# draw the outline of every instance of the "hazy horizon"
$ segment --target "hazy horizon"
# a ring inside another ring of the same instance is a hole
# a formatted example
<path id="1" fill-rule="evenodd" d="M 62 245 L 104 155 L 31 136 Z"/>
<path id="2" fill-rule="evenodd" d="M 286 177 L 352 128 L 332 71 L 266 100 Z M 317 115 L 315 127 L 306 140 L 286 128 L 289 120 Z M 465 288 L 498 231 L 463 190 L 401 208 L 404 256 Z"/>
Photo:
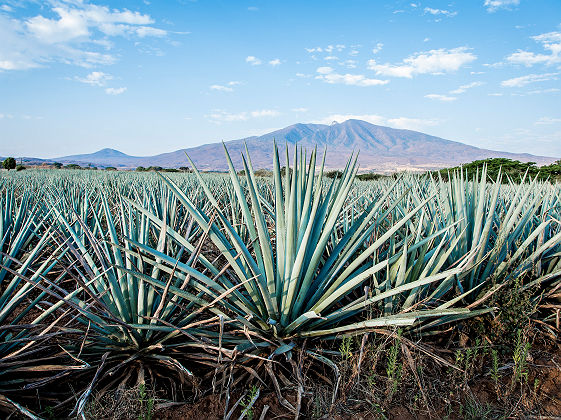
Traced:
<path id="1" fill-rule="evenodd" d="M 105 0 L 50 0 L 45 2 L 0 0 L 0 156 L 24 156 L 46 158 L 91 153 L 107 147 L 135 156 L 149 156 L 210 143 L 238 139 L 266 133 L 297 123 L 328 123 L 354 118 L 385 126 L 409 129 L 482 148 L 547 156 L 561 156 L 561 3 L 557 0 L 396 1 L 366 2 L 357 0 L 312 2 L 218 1 L 120 2 Z"/>

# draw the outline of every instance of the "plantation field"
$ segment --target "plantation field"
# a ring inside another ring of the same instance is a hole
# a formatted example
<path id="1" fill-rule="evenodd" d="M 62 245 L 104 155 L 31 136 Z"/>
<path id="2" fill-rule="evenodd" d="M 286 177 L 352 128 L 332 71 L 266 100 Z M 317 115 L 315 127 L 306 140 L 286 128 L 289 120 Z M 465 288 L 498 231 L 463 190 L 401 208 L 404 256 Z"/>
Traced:
<path id="1" fill-rule="evenodd" d="M 513 180 L 500 172 L 491 179 L 485 166 L 468 178 L 460 169 L 444 178 L 406 174 L 369 181 L 356 180 L 357 158 L 352 156 L 339 178 L 326 178 L 320 154 L 300 151 L 290 158 L 291 170 L 281 168 L 277 154 L 272 177 L 256 177 L 248 156 L 241 176 L 230 164 L 230 174 L 104 172 L 100 171 L 36 170 L 2 172 L 0 181 L 0 409 L 30 418 L 108 418 L 190 418 L 172 411 L 170 402 L 211 403 L 218 416 L 256 418 L 263 410 L 292 417 L 319 418 L 327 414 L 341 418 L 357 413 L 378 418 L 407 415 L 459 418 L 493 418 L 501 406 L 510 415 L 553 413 L 556 409 L 543 378 L 534 375 L 534 367 L 558 356 L 561 267 L 561 186 L 527 175 Z M 471 397 L 473 384 L 488 391 L 484 402 Z"/>

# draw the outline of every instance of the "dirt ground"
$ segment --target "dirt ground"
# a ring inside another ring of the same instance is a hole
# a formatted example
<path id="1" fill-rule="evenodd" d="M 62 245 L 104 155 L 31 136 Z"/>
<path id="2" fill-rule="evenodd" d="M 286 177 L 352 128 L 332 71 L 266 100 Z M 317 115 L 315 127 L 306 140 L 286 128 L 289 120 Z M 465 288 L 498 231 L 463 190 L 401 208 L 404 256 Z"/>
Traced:
<path id="1" fill-rule="evenodd" d="M 550 419 L 561 419 L 561 349 L 556 349 L 555 353 L 540 352 L 540 357 L 528 363 L 528 377 L 524 388 L 517 386 L 511 389 L 511 375 L 504 374 L 498 388 L 496 383 L 487 375 L 483 374 L 468 383 L 456 399 L 467 401 L 465 406 L 459 406 L 455 403 L 444 398 L 431 400 L 432 411 L 408 407 L 406 395 L 396 395 L 391 404 L 383 413 L 368 407 L 367 402 L 347 405 L 336 404 L 331 413 L 322 413 L 323 417 L 316 414 L 315 418 L 322 418 L 338 420 L 387 419 L 395 420 L 432 419 L 485 419 L 506 418 Z M 192 404 L 176 405 L 156 410 L 154 418 L 164 420 L 202 420 L 224 419 L 224 400 L 215 395 L 209 395 Z M 253 408 L 252 419 L 286 419 L 295 417 L 279 403 L 275 393 L 267 393 L 259 398 Z M 304 400 L 301 418 L 312 418 L 304 409 L 307 404 Z M 230 418 L 234 419 L 239 418 L 242 410 L 239 406 Z M 238 397 L 230 400 L 229 409 L 233 406 Z M 286 395 L 292 403 L 294 398 Z M 261 415 L 266 408 L 265 416 Z"/>

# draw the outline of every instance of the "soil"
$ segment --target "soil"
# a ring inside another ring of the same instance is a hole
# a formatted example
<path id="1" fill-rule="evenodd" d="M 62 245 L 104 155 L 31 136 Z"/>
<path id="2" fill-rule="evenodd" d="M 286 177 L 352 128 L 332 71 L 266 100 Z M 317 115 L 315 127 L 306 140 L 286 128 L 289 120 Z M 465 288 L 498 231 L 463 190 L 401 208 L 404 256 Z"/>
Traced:
<path id="1" fill-rule="evenodd" d="M 186 420 L 200 420 L 204 415 L 204 420 L 224 419 L 225 398 L 220 399 L 218 395 L 210 395 L 205 397 L 193 404 L 188 404 L 157 410 L 154 417 L 155 420 L 175 420 L 179 419 Z M 275 419 L 292 418 L 295 416 L 289 413 L 286 409 L 279 404 L 275 394 L 268 394 L 263 397 L 258 399 L 253 408 L 253 418 L 258 420 L 267 406 L 266 419 L 277 418 Z M 238 419 L 244 409 L 238 406 L 231 417 L 233 419 Z M 229 409 L 235 404 L 236 399 L 232 398 Z"/>
<path id="2" fill-rule="evenodd" d="M 437 419 L 442 418 L 455 419 L 476 418 L 486 418 L 490 419 L 504 416 L 508 418 L 519 418 L 522 412 L 527 413 L 530 418 L 561 418 L 561 350 L 557 350 L 552 356 L 550 352 L 528 364 L 528 379 L 523 393 L 516 385 L 513 391 L 509 391 L 511 384 L 511 374 L 505 374 L 500 382 L 499 391 L 493 380 L 487 375 L 483 375 L 471 381 L 460 398 L 467 402 L 468 399 L 483 410 L 480 417 L 474 416 L 463 409 L 442 399 L 433 407 L 434 411 L 429 414 L 407 406 L 405 395 L 396 395 L 390 408 L 385 411 L 384 416 L 365 408 L 367 404 L 359 404 L 355 407 L 347 407 L 322 418 L 337 420 L 359 420 L 388 418 L 392 420 Z M 189 420 L 211 420 L 224 418 L 224 400 L 215 395 L 208 395 L 195 403 L 174 406 L 157 410 L 153 419 L 170 420 L 184 419 Z M 265 407 L 268 407 L 264 419 L 283 419 L 294 418 L 294 415 L 278 403 L 276 394 L 270 393 L 259 398 L 253 408 L 253 419 L 260 419 Z M 239 418 L 242 410 L 239 406 L 231 417 L 233 419 Z M 310 418 L 304 411 L 300 418 Z M 231 408 L 238 397 L 230 400 Z M 304 410 L 305 400 L 302 404 Z"/>

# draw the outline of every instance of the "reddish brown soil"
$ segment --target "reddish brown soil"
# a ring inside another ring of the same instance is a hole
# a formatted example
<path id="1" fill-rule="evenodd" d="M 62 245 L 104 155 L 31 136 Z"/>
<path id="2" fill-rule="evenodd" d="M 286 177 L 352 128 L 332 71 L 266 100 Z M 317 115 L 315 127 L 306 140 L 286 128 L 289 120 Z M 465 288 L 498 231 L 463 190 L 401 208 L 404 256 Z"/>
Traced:
<path id="1" fill-rule="evenodd" d="M 496 408 L 500 409 L 507 405 L 513 406 L 513 415 L 508 418 L 518 418 L 517 413 L 523 412 L 532 413 L 531 418 L 561 418 L 561 352 L 557 352 L 553 357 L 537 359 L 530 364 L 526 392 L 523 396 L 517 388 L 510 392 L 510 375 L 504 375 L 498 392 L 494 382 L 487 376 L 476 379 L 469 387 L 462 398 L 467 400 L 470 395 L 481 407 Z M 170 407 L 156 411 L 154 419 L 171 420 L 185 419 L 190 420 L 207 420 L 222 419 L 224 415 L 224 400 L 221 401 L 217 395 L 209 395 L 195 403 Z M 405 404 L 400 405 L 398 396 L 396 402 L 385 414 L 390 419 L 394 420 L 433 419 L 447 417 L 451 419 L 465 419 L 466 413 L 461 414 L 459 410 L 455 407 L 451 409 L 444 401 L 440 401 L 440 406 L 436 406 L 430 416 L 408 408 Z M 269 406 L 265 419 L 273 419 L 294 418 L 293 414 L 280 405 L 275 394 L 271 393 L 258 398 L 253 410 L 253 418 L 259 420 L 265 406 Z M 364 405 L 358 405 L 354 411 L 352 407 L 346 407 L 345 413 L 333 413 L 330 419 L 337 420 L 362 420 L 384 418 L 374 412 L 364 409 Z M 242 410 L 238 407 L 231 418 L 238 418 Z M 494 418 L 491 410 L 486 418 Z M 232 397 L 230 407 L 235 403 L 236 398 Z M 301 418 L 309 418 L 304 411 Z M 303 410 L 306 405 L 303 401 Z"/>
<path id="2" fill-rule="evenodd" d="M 153 419 L 160 420 L 175 420 L 179 419 L 190 420 L 211 420 L 224 418 L 224 398 L 221 402 L 217 395 L 209 395 L 195 403 L 172 407 L 157 411 Z M 271 419 L 294 418 L 292 414 L 288 413 L 286 409 L 279 404 L 276 395 L 272 394 L 268 394 L 258 400 L 253 408 L 253 415 L 254 419 L 259 419 L 266 405 L 268 407 L 265 419 Z M 240 416 L 242 409 L 238 406 L 231 418 L 236 419 Z M 232 398 L 229 409 L 232 407 L 236 400 Z"/>

